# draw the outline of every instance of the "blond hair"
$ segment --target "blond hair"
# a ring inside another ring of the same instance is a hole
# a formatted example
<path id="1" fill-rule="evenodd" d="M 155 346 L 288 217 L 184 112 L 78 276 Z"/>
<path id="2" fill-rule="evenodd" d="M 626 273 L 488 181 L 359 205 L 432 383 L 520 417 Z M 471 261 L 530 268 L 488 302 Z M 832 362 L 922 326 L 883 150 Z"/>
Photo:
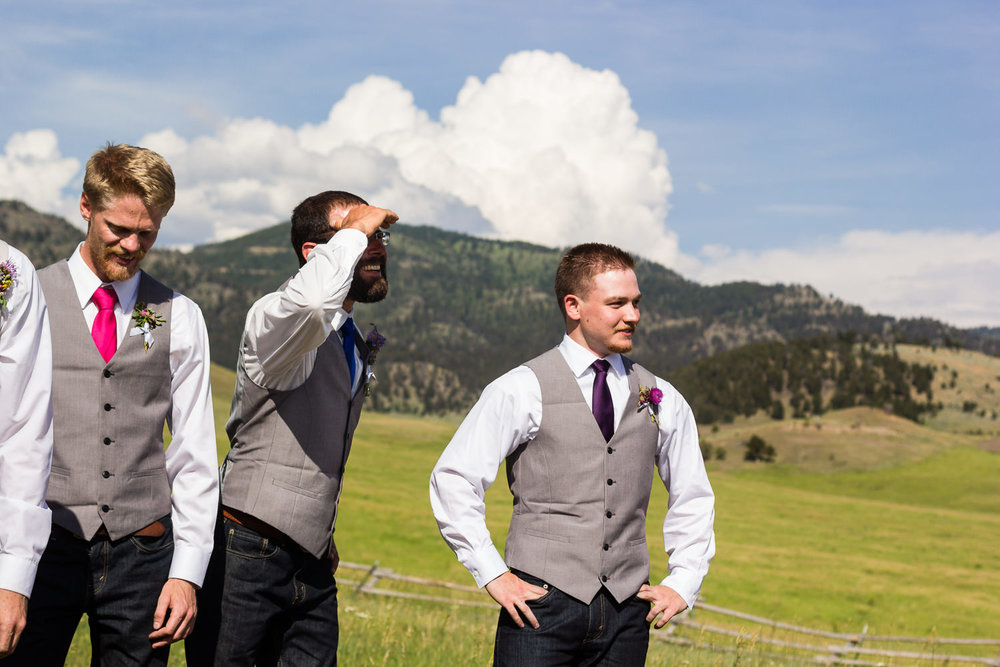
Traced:
<path id="1" fill-rule="evenodd" d="M 88 161 L 84 176 L 83 191 L 94 211 L 103 211 L 110 207 L 113 200 L 123 196 L 134 195 L 139 197 L 150 211 L 164 217 L 175 202 L 175 182 L 172 169 L 163 157 L 149 149 L 123 144 L 113 144 L 109 142 L 104 148 L 94 153 Z"/>

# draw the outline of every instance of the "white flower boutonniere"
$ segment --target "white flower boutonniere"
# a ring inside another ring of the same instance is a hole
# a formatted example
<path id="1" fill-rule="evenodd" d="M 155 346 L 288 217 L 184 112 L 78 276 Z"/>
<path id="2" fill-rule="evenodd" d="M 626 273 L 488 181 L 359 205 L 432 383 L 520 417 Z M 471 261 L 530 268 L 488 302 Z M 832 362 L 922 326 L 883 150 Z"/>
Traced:
<path id="1" fill-rule="evenodd" d="M 0 263 L 0 310 L 6 309 L 11 289 L 17 280 L 17 270 L 12 260 L 8 260 Z"/>
<path id="2" fill-rule="evenodd" d="M 372 324 L 372 328 L 367 335 L 365 340 L 369 350 L 367 361 L 367 374 L 364 389 L 364 396 L 370 395 L 370 389 L 377 381 L 374 369 L 377 354 L 385 343 L 387 339 L 379 333 L 376 326 Z"/>
<path id="3" fill-rule="evenodd" d="M 129 336 L 143 335 L 144 350 L 148 352 L 154 341 L 152 333 L 153 329 L 165 324 L 164 318 L 153 310 L 147 306 L 146 302 L 137 302 L 132 314 L 132 320 L 135 325 L 129 332 Z"/>

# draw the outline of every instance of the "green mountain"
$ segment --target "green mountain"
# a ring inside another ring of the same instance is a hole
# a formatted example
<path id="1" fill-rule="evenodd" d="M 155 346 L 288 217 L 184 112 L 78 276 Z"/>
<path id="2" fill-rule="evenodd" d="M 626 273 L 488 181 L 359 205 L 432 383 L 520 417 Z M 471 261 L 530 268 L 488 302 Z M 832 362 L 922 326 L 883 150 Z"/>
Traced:
<path id="1" fill-rule="evenodd" d="M 466 410 L 486 383 L 521 362 L 558 343 L 563 329 L 552 289 L 554 270 L 563 251 L 525 243 L 488 240 L 428 227 L 396 225 L 389 250 L 390 296 L 381 304 L 359 305 L 355 315 L 360 325 L 373 321 L 389 340 L 377 363 L 378 385 L 371 397 L 374 408 L 423 414 Z M 636 270 L 644 294 L 642 320 L 633 358 L 669 378 L 686 364 L 752 343 L 790 340 L 851 332 L 889 342 L 906 341 L 964 347 L 993 354 L 1000 354 L 1000 329 L 960 330 L 930 319 L 904 320 L 865 313 L 862 308 L 824 297 L 810 287 L 741 282 L 709 287 L 691 282 L 659 264 L 641 259 Z M 188 252 L 155 248 L 144 264 L 149 273 L 197 301 L 206 315 L 214 360 L 233 368 L 246 311 L 255 299 L 277 287 L 298 268 L 289 240 L 287 222 L 228 241 L 199 246 Z M 0 235 L 30 256 L 40 266 L 68 255 L 84 234 L 58 217 L 38 213 L 18 201 L 0 201 Z"/>

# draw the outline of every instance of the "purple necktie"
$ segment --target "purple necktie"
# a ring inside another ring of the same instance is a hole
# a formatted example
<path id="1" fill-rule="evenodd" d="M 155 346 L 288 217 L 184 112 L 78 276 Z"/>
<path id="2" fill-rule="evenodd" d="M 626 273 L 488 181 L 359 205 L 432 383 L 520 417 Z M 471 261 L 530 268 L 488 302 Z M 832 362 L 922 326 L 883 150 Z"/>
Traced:
<path id="1" fill-rule="evenodd" d="M 112 286 L 103 286 L 98 288 L 92 296 L 92 300 L 97 306 L 99 310 L 92 326 L 92 336 L 99 352 L 106 363 L 110 361 L 116 351 L 117 345 L 116 322 L 114 308 L 117 296 Z"/>
<path id="2" fill-rule="evenodd" d="M 591 364 L 595 371 L 592 400 L 592 410 L 601 431 L 606 441 L 610 441 L 614 433 L 614 409 L 610 392 L 607 382 L 607 375 L 610 365 L 606 360 L 600 359 Z"/>

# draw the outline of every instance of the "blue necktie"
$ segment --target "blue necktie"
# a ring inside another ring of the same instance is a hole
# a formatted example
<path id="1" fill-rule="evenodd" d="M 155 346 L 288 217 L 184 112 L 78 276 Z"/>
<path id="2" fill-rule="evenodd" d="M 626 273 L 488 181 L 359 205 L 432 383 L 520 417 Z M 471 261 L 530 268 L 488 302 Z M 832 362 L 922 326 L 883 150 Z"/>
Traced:
<path id="1" fill-rule="evenodd" d="M 607 383 L 607 374 L 610 368 L 610 363 L 600 358 L 591 365 L 595 371 L 592 399 L 592 410 L 601 431 L 606 441 L 610 441 L 614 433 L 614 410 L 610 390 Z"/>
<path id="2" fill-rule="evenodd" d="M 354 326 L 353 319 L 349 317 L 340 329 L 343 341 L 343 346 L 345 357 L 349 368 L 351 388 L 353 388 L 354 379 L 356 372 Z"/>

